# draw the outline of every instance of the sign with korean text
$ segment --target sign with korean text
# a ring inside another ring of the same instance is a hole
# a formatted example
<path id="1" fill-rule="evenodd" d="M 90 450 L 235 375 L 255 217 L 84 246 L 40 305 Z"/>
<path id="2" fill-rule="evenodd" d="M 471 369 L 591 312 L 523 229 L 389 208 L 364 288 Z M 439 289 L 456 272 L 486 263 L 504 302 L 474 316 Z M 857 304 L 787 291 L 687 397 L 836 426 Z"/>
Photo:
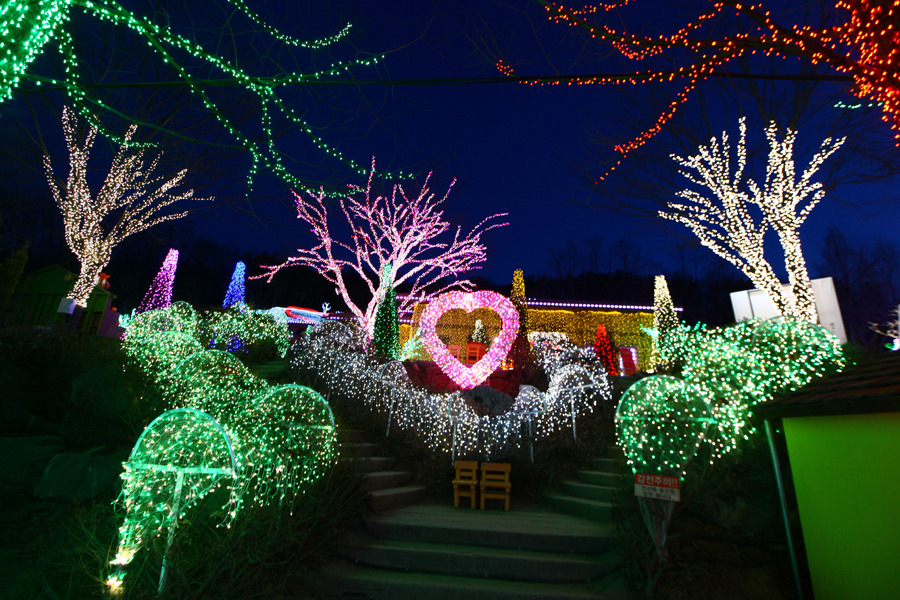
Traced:
<path id="1" fill-rule="evenodd" d="M 679 503 L 681 499 L 680 490 L 680 481 L 679 477 L 654 474 L 635 473 L 635 495 L 641 497 L 674 501 Z"/>

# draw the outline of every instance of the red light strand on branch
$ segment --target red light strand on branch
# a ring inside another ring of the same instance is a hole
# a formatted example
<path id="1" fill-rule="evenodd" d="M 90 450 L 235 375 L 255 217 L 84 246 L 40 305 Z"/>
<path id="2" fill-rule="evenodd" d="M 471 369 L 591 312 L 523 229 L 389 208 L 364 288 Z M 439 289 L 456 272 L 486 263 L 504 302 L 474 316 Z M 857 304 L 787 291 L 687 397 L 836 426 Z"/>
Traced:
<path id="1" fill-rule="evenodd" d="M 687 83 L 651 126 L 630 140 L 614 147 L 619 157 L 599 180 L 603 180 L 634 150 L 656 135 L 695 89 L 697 84 L 736 58 L 761 52 L 768 56 L 795 57 L 804 58 L 814 64 L 823 64 L 850 75 L 854 81 L 853 93 L 859 98 L 881 103 L 883 120 L 889 123 L 899 146 L 900 140 L 900 0 L 837 0 L 834 6 L 839 13 L 846 13 L 846 19 L 836 26 L 819 29 L 800 25 L 785 27 L 776 23 L 762 4 L 748 5 L 732 0 L 715 1 L 711 9 L 671 34 L 653 37 L 629 34 L 606 25 L 589 22 L 588 18 L 631 4 L 630 0 L 575 9 L 544 0 L 539 0 L 544 6 L 550 20 L 576 27 L 594 39 L 610 44 L 625 57 L 639 61 L 675 49 L 690 53 L 671 71 L 637 71 L 625 78 L 621 75 L 576 77 L 566 79 L 568 85 L 638 84 L 685 79 Z M 702 26 L 721 15 L 727 7 L 751 21 L 748 32 L 711 39 L 697 37 Z M 531 85 L 559 85 L 559 79 L 535 77 L 521 82 Z M 512 67 L 498 60 L 497 69 L 509 78 L 516 75 Z"/>

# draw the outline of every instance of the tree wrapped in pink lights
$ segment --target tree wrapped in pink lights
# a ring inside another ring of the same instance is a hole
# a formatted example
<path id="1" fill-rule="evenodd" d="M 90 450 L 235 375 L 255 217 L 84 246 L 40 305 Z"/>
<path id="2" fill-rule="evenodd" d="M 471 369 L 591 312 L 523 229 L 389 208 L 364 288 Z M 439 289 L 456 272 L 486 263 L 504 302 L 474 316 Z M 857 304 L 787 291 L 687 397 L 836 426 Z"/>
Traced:
<path id="1" fill-rule="evenodd" d="M 302 249 L 279 265 L 262 265 L 266 272 L 258 276 L 269 281 L 283 267 L 308 265 L 336 286 L 336 290 L 371 340 L 373 332 L 376 310 L 388 289 L 404 287 L 406 295 L 400 306 L 401 313 L 423 299 L 451 290 L 471 290 L 474 286 L 469 280 L 457 278 L 460 274 L 477 268 L 486 258 L 482 237 L 487 231 L 507 224 L 495 221 L 507 213 L 491 215 L 479 223 L 464 237 L 459 227 L 451 234 L 451 224 L 445 220 L 441 206 L 447 199 L 455 181 L 451 183 L 444 195 L 438 198 L 429 188 L 430 172 L 417 195 L 410 194 L 399 184 L 393 184 L 390 196 L 377 194 L 372 188 L 374 173 L 374 159 L 366 188 L 350 185 L 348 193 L 338 200 L 347 228 L 345 242 L 332 233 L 326 196 L 323 191 L 305 196 L 294 192 L 298 217 L 307 223 L 319 244 L 310 249 Z M 361 278 L 369 290 L 368 304 L 359 304 L 351 298 L 347 285 L 348 277 Z M 393 266 L 388 277 L 380 277 L 388 263 Z"/>
<path id="2" fill-rule="evenodd" d="M 151 310 L 158 310 L 168 307 L 171 303 L 175 274 L 177 267 L 179 254 L 178 250 L 173 248 L 169 250 L 158 273 L 155 277 L 137 309 L 137 313 L 142 313 Z"/>
<path id="3" fill-rule="evenodd" d="M 62 114 L 63 130 L 70 157 L 70 171 L 64 187 L 54 174 L 50 157 L 44 156 L 44 169 L 55 200 L 63 216 L 66 242 L 80 262 L 81 269 L 70 296 L 77 306 L 85 307 L 100 273 L 110 260 L 112 251 L 125 238 L 165 221 L 184 217 L 188 211 L 167 214 L 162 211 L 177 202 L 190 199 L 206 200 L 193 197 L 193 189 L 176 194 L 171 190 L 181 183 L 187 172 L 185 168 L 170 179 L 153 175 L 159 160 L 158 156 L 149 161 L 145 160 L 145 150 L 131 146 L 130 141 L 136 130 L 135 124 L 127 130 L 103 185 L 95 196 L 87 183 L 87 161 L 98 130 L 90 128 L 82 142 L 76 131 L 77 121 L 74 111 L 65 106 Z"/>

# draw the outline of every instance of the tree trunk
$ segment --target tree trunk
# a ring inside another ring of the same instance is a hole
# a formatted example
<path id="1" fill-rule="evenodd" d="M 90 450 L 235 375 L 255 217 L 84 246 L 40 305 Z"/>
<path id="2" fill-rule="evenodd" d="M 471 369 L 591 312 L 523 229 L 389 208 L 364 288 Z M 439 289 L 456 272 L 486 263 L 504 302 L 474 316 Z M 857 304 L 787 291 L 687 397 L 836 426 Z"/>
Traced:
<path id="1" fill-rule="evenodd" d="M 786 268 L 796 304 L 798 317 L 817 323 L 818 318 L 815 300 L 802 251 L 799 236 L 795 229 L 786 229 L 779 232 L 779 238 L 784 252 Z"/>
<path id="2" fill-rule="evenodd" d="M 86 262 L 82 263 L 80 273 L 69 296 L 75 303 L 78 307 L 85 308 L 88 300 L 97 282 L 100 273 L 106 264 L 106 261 L 100 262 Z"/>

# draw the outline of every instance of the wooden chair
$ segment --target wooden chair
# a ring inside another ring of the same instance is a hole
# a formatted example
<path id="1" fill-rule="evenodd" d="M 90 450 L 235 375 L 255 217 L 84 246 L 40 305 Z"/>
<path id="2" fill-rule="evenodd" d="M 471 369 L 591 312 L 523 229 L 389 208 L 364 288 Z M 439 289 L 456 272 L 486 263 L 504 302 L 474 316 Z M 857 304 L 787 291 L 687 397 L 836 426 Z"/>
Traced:
<path id="1" fill-rule="evenodd" d="M 455 461 L 454 465 L 456 472 L 455 478 L 452 482 L 454 489 L 454 507 L 458 509 L 460 497 L 470 497 L 470 508 L 474 510 L 476 502 L 475 498 L 476 490 L 476 485 L 478 484 L 477 473 L 479 463 L 476 461 Z"/>
<path id="2" fill-rule="evenodd" d="M 510 463 L 482 463 L 481 468 L 480 493 L 481 493 L 481 509 L 484 510 L 486 499 L 500 499 L 504 500 L 505 510 L 509 511 L 510 496 L 511 484 L 509 478 L 511 467 Z"/>
<path id="3" fill-rule="evenodd" d="M 462 353 L 462 346 L 455 344 L 448 345 L 448 349 L 451 355 L 461 362 L 462 362 L 463 358 Z"/>
<path id="4" fill-rule="evenodd" d="M 466 348 L 466 364 L 469 365 L 477 363 L 483 357 L 486 352 L 486 344 L 477 342 L 468 342 Z"/>

